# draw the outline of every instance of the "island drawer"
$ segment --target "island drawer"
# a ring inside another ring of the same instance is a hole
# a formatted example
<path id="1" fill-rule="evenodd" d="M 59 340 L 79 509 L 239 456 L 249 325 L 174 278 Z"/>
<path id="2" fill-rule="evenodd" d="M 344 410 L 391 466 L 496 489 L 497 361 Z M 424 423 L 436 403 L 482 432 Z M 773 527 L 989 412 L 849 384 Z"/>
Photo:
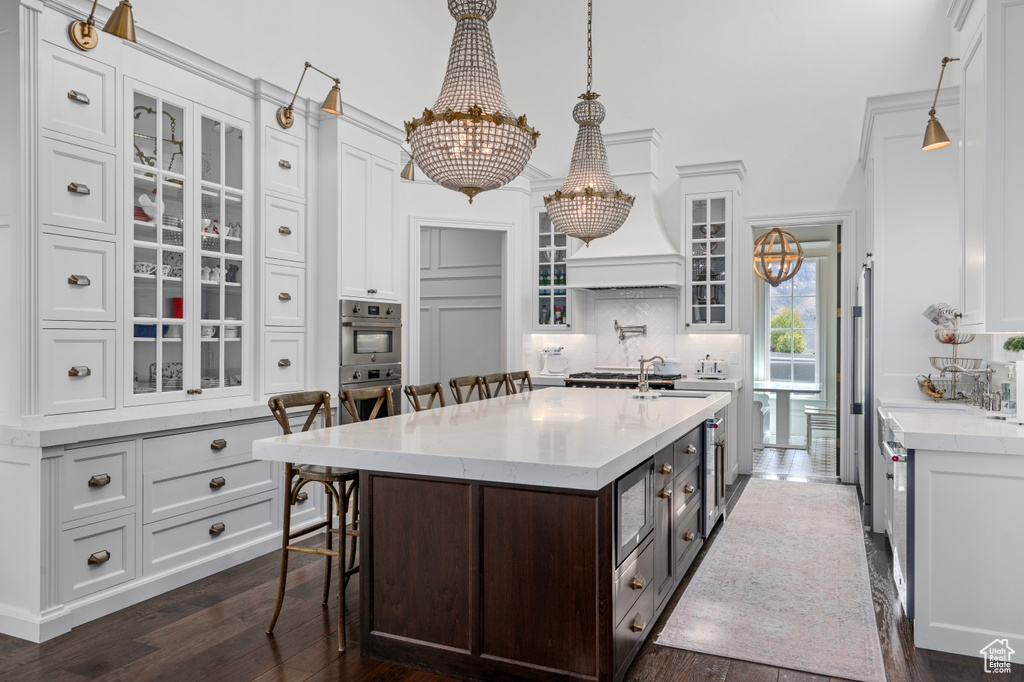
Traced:
<path id="1" fill-rule="evenodd" d="M 185 472 L 236 461 L 239 455 L 252 454 L 252 441 L 277 435 L 281 432 L 276 422 L 269 420 L 264 422 L 218 427 L 185 433 L 150 438 L 143 440 L 143 475 L 160 471 L 173 470 Z"/>
<path id="2" fill-rule="evenodd" d="M 128 515 L 64 531 L 61 535 L 60 551 L 61 591 L 63 600 L 70 601 L 125 582 L 135 577 L 135 514 Z"/>
<path id="3" fill-rule="evenodd" d="M 687 473 L 676 476 L 674 483 L 673 501 L 674 507 L 674 518 L 678 520 L 701 503 L 700 467 L 694 467 Z"/>
<path id="4" fill-rule="evenodd" d="M 656 494 L 666 489 L 672 489 L 676 473 L 674 466 L 674 448 L 670 444 L 655 454 L 655 474 L 654 489 Z"/>
<path id="5" fill-rule="evenodd" d="M 675 531 L 676 576 L 682 577 L 703 543 L 700 527 L 701 516 L 700 505 L 696 504 L 687 516 L 676 524 Z"/>
<path id="6" fill-rule="evenodd" d="M 276 492 L 268 492 L 145 525 L 143 536 L 143 574 L 150 575 L 173 569 L 211 556 L 229 551 L 263 536 L 271 534 L 281 526 Z"/>
<path id="7" fill-rule="evenodd" d="M 653 582 L 654 574 L 654 545 L 652 541 L 637 557 L 618 573 L 618 578 L 615 583 L 613 600 L 615 617 L 615 622 L 619 622 L 635 604 L 647 586 Z"/>
<path id="8" fill-rule="evenodd" d="M 61 495 L 62 517 L 63 522 L 72 522 L 99 514 L 135 506 L 136 495 L 136 448 L 134 440 L 83 448 L 66 450 L 62 461 L 62 479 L 65 492 Z"/>
<path id="9" fill-rule="evenodd" d="M 633 606 L 618 623 L 613 636 L 614 660 L 613 668 L 618 673 L 630 661 L 633 654 L 654 625 L 654 590 L 648 587 L 642 593 Z"/>
<path id="10" fill-rule="evenodd" d="M 699 464 L 703 445 L 703 423 L 673 443 L 674 449 L 675 468 L 677 475 L 685 472 Z"/>
<path id="11" fill-rule="evenodd" d="M 274 463 L 267 461 L 251 459 L 248 455 L 241 455 L 236 462 L 194 471 L 164 470 L 145 474 L 143 479 L 144 523 L 156 521 L 275 488 Z"/>

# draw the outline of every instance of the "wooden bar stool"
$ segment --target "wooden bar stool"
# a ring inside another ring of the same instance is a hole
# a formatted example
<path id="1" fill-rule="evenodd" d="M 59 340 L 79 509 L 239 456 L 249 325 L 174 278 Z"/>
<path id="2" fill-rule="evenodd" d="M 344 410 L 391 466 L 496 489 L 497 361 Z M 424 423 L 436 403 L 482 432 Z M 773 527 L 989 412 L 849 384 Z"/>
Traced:
<path id="1" fill-rule="evenodd" d="M 449 382 L 449 386 L 456 401 L 459 405 L 472 400 L 474 391 L 477 393 L 477 400 L 482 400 L 490 397 L 486 386 L 480 376 L 473 375 L 453 378 Z M 468 389 L 464 397 L 462 391 L 464 388 Z"/>
<path id="2" fill-rule="evenodd" d="M 405 394 L 416 412 L 432 408 L 436 398 L 439 403 L 439 407 L 445 407 L 445 401 L 443 393 L 443 389 L 440 383 L 435 383 L 416 386 L 410 385 L 404 389 Z M 420 401 L 421 397 L 425 399 L 429 396 L 429 400 L 425 408 Z"/>
<path id="3" fill-rule="evenodd" d="M 493 374 L 482 376 L 481 379 L 486 389 L 487 398 L 494 398 L 503 395 L 509 395 L 515 392 L 508 382 L 508 375 L 504 373 Z"/>
<path id="4" fill-rule="evenodd" d="M 533 391 L 534 389 L 531 376 L 529 371 L 519 371 L 506 374 L 508 386 L 512 394 L 520 393 L 526 390 Z M 516 384 L 517 380 L 519 384 L 517 388 Z"/>
<path id="5" fill-rule="evenodd" d="M 291 552 L 321 555 L 326 559 L 322 605 L 327 606 L 333 558 L 338 556 L 341 573 L 338 590 L 339 600 L 339 651 L 345 651 L 344 606 L 344 590 L 348 580 L 343 564 L 344 540 L 339 551 L 333 548 L 333 522 L 334 508 L 344 520 L 353 496 L 358 490 L 358 471 L 351 469 L 285 463 L 288 488 L 284 508 L 281 567 L 278 596 L 274 612 L 267 629 L 268 634 L 272 633 L 280 614 L 286 589 L 288 561 Z M 333 425 L 330 393 L 317 391 L 276 395 L 270 398 L 268 403 L 272 413 L 286 434 L 293 434 L 287 410 L 291 408 L 312 408 L 301 430 L 308 432 L 322 409 L 326 428 Z M 291 532 L 291 518 L 292 506 L 306 499 L 307 494 L 301 490 L 309 483 L 322 484 L 325 490 L 327 519 L 296 532 Z M 325 547 L 315 548 L 293 545 L 293 541 L 327 527 Z"/>

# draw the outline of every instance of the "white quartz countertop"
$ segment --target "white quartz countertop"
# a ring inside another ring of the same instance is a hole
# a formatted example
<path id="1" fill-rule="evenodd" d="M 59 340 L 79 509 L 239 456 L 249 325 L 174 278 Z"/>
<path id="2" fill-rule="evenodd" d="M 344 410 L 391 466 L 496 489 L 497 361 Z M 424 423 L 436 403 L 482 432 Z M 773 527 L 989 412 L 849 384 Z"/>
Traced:
<path id="1" fill-rule="evenodd" d="M 902 442 L 907 449 L 948 451 L 970 453 L 988 453 L 1024 455 L 1024 426 L 1010 422 L 990 419 L 977 414 L 955 414 L 902 412 L 893 414 L 894 428 L 903 431 Z"/>
<path id="2" fill-rule="evenodd" d="M 210 425 L 272 417 L 266 401 L 237 403 L 229 407 L 208 407 L 198 410 L 195 402 L 188 402 L 175 405 L 165 405 L 130 408 L 122 412 L 116 411 L 49 417 L 17 426 L 0 426 L 0 444 L 28 447 L 48 447 L 80 443 L 95 440 L 136 436 L 141 434 L 179 429 L 189 429 Z"/>
<path id="3" fill-rule="evenodd" d="M 694 377 L 690 378 L 685 377 L 674 381 L 674 388 L 678 390 L 721 391 L 735 392 L 742 388 L 743 383 L 742 378 L 712 379 L 706 379 Z"/>
<path id="4" fill-rule="evenodd" d="M 258 459 L 347 467 L 381 472 L 597 491 L 691 430 L 730 402 L 729 394 L 721 392 L 702 397 L 666 397 L 643 401 L 632 398 L 632 391 L 553 388 L 420 412 L 255 441 L 252 455 Z"/>

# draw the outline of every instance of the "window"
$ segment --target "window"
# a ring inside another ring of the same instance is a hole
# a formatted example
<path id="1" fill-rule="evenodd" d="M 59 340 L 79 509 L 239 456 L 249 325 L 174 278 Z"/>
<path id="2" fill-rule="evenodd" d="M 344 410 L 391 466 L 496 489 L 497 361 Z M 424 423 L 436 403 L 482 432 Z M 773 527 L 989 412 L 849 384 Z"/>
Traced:
<path id="1" fill-rule="evenodd" d="M 819 326 L 819 259 L 806 258 L 796 276 L 777 287 L 764 286 L 767 290 L 766 305 L 767 322 L 765 326 L 767 351 L 764 355 L 768 362 L 767 375 L 769 380 L 803 383 L 817 383 L 821 375 L 819 364 L 821 356 L 818 345 L 822 342 Z"/>

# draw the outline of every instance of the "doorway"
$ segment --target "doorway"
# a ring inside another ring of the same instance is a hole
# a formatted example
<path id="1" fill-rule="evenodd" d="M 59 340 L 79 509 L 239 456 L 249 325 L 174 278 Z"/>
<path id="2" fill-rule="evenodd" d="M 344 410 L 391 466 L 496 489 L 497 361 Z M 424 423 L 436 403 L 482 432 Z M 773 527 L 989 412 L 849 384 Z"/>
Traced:
<path id="1" fill-rule="evenodd" d="M 505 233 L 484 229 L 421 227 L 419 257 L 419 383 L 447 383 L 450 378 L 467 375 L 482 375 L 504 371 L 504 339 L 503 332 L 505 317 L 504 247 Z"/>
<path id="2" fill-rule="evenodd" d="M 754 278 L 753 374 L 754 378 L 754 474 L 772 478 L 836 478 L 840 475 L 838 419 L 839 403 L 841 261 L 841 225 L 833 224 L 781 227 L 799 242 L 803 250 L 804 260 L 796 275 L 775 287 L 758 277 Z M 770 226 L 754 229 L 754 240 L 770 231 Z"/>

